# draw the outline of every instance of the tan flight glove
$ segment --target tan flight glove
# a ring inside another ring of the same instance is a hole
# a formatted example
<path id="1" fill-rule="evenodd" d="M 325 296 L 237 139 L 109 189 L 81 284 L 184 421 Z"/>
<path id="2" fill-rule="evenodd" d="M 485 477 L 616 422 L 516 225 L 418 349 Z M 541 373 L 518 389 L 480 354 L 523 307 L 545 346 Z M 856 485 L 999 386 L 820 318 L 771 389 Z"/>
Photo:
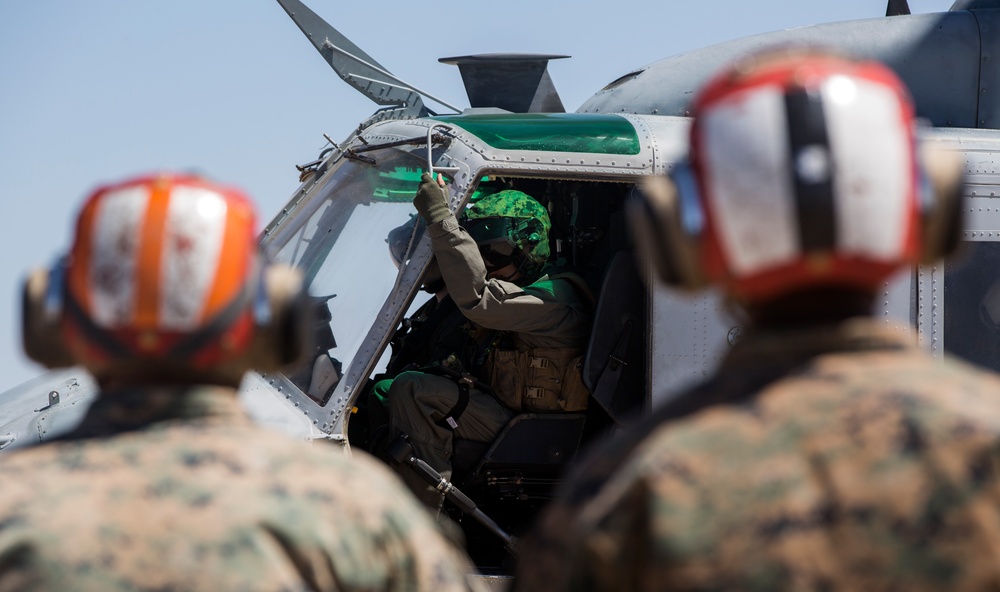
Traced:
<path id="1" fill-rule="evenodd" d="M 424 173 L 418 191 L 413 200 L 414 206 L 428 225 L 436 223 L 445 219 L 451 214 L 448 204 L 448 195 L 442 180 L 436 181 L 430 173 Z"/>

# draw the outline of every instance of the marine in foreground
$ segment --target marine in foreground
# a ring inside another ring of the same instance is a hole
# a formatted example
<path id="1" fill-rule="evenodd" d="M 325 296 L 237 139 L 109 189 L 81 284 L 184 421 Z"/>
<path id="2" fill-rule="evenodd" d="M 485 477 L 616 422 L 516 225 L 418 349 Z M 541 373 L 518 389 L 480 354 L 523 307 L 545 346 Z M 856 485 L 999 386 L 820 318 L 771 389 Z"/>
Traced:
<path id="1" fill-rule="evenodd" d="M 594 454 L 575 474 L 524 549 L 514 588 L 520 590 L 980 590 L 1000 587 L 998 476 L 1000 433 L 1000 379 L 953 359 L 934 359 L 917 346 L 915 336 L 869 314 L 892 273 L 936 260 L 952 251 L 959 233 L 961 166 L 916 141 L 911 100 L 901 82 L 885 67 L 800 48 L 747 57 L 712 80 L 694 100 L 689 161 L 666 178 L 652 179 L 633 210 L 632 223 L 641 250 L 661 280 L 695 289 L 715 284 L 750 319 L 751 329 L 729 354 L 713 378 L 655 411 L 646 422 Z"/>
<path id="2" fill-rule="evenodd" d="M 470 566 L 394 476 L 379 463 L 360 453 L 351 458 L 328 446 L 294 441 L 253 424 L 238 403 L 236 387 L 249 367 L 266 371 L 294 364 L 308 347 L 305 336 L 312 311 L 297 270 L 267 263 L 257 250 L 254 207 L 239 191 L 187 175 L 151 175 L 97 189 L 81 210 L 70 254 L 51 269 L 33 273 L 25 285 L 25 347 L 30 356 L 51 367 L 81 363 L 96 377 L 102 391 L 79 427 L 54 441 L 10 453 L 0 464 L 0 590 L 468 590 Z"/>

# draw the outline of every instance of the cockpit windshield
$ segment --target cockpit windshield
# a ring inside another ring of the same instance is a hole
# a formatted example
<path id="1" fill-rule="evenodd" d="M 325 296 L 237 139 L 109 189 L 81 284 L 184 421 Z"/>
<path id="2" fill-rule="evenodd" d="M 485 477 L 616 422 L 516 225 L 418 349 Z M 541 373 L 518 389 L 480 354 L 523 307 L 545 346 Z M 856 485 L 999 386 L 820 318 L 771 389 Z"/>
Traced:
<path id="1" fill-rule="evenodd" d="M 297 266 L 303 271 L 308 290 L 319 310 L 319 320 L 313 329 L 316 348 L 305 365 L 287 376 L 294 385 L 322 405 L 346 396 L 357 382 L 364 379 L 364 366 L 371 358 L 369 334 L 376 320 L 388 321 L 405 302 L 398 302 L 407 260 L 413 259 L 415 267 L 427 258 L 417 257 L 420 234 L 410 221 L 416 214 L 412 201 L 425 166 L 418 149 L 411 152 L 393 147 L 368 153 L 372 158 L 359 159 L 343 158 L 332 167 L 295 214 L 295 225 L 284 229 L 267 246 L 274 260 Z M 408 228 L 412 237 L 400 237 Z M 428 245 L 422 245 L 419 252 L 429 251 Z M 399 241 L 404 243 L 401 258 Z M 394 245 L 387 242 L 391 234 Z"/>

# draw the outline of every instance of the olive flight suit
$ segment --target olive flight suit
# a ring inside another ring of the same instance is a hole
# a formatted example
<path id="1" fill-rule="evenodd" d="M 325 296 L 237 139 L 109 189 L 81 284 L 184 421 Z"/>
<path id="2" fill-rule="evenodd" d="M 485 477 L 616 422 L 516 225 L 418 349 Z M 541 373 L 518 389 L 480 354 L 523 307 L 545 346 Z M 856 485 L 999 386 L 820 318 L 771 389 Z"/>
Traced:
<path id="1" fill-rule="evenodd" d="M 591 307 L 586 294 L 577 284 L 564 276 L 543 276 L 529 285 L 521 286 L 508 281 L 487 278 L 487 271 L 477 245 L 452 214 L 442 221 L 428 225 L 427 231 L 432 240 L 432 247 L 450 296 L 466 318 L 480 328 L 504 332 L 520 351 L 542 349 L 548 351 L 581 353 L 588 339 L 592 317 Z M 518 407 L 502 403 L 490 393 L 470 387 L 465 398 L 459 384 L 451 378 L 424 372 L 403 372 L 393 380 L 388 396 L 391 428 L 409 435 L 416 454 L 445 477 L 450 478 L 454 437 L 490 443 L 514 415 Z M 400 475 L 430 507 L 439 507 L 441 495 L 405 468 Z M 483 368 L 466 368 L 481 381 L 492 384 L 497 377 L 492 375 L 491 362 L 486 360 Z M 462 399 L 464 408 L 456 407 Z"/>

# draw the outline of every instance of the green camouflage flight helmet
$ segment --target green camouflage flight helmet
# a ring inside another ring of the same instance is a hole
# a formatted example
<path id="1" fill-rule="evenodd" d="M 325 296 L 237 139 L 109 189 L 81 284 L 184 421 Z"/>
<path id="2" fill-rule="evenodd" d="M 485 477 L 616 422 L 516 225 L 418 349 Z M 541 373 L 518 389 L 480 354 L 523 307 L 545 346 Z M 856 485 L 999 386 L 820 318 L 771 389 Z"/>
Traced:
<path id="1" fill-rule="evenodd" d="M 520 191 L 507 189 L 480 198 L 467 208 L 462 215 L 462 225 L 479 246 L 488 270 L 492 271 L 513 263 L 521 273 L 530 278 L 536 275 L 548 259 L 550 254 L 548 236 L 551 229 L 551 222 L 547 210 L 535 199 Z"/>

